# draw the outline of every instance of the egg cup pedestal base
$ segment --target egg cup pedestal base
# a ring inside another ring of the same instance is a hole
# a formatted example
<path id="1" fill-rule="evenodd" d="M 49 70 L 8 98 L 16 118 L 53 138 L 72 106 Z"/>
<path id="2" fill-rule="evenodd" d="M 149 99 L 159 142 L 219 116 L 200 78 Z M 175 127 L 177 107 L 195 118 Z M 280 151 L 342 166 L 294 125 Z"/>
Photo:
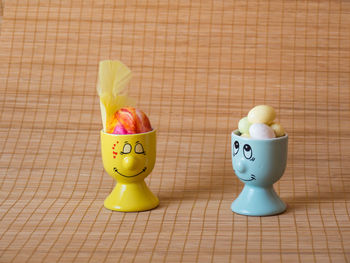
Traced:
<path id="1" fill-rule="evenodd" d="M 129 212 L 133 212 L 151 210 L 159 205 L 159 201 L 157 197 L 152 193 L 144 181 L 139 182 L 127 183 L 117 183 L 110 195 L 105 199 L 104 204 L 105 208 L 116 211 Z"/>
<path id="2" fill-rule="evenodd" d="M 245 185 L 242 191 L 235 201 L 231 204 L 231 209 L 234 213 L 250 216 L 267 216 L 279 214 L 286 210 L 286 205 L 279 197 L 271 185 L 271 187 L 261 187 Z"/>

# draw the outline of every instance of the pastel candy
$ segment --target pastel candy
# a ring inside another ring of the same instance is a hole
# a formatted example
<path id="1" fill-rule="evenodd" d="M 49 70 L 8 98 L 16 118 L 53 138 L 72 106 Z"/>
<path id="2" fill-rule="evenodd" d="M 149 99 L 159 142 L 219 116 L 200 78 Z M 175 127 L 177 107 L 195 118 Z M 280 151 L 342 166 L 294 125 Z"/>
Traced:
<path id="1" fill-rule="evenodd" d="M 262 123 L 255 123 L 251 125 L 249 129 L 249 133 L 252 139 L 269 139 L 274 138 L 276 137 L 273 129 L 267 125 Z"/>
<path id="2" fill-rule="evenodd" d="M 250 122 L 249 122 L 247 117 L 243 117 L 239 122 L 238 124 L 238 128 L 241 134 L 249 134 L 249 128 L 251 124 Z"/>
<path id="3" fill-rule="evenodd" d="M 145 113 L 138 109 L 131 107 L 126 107 L 120 109 L 114 114 L 112 119 L 107 123 L 107 133 L 118 134 L 130 134 L 143 133 L 147 132 L 152 131 L 152 128 L 149 120 Z"/>
<path id="4" fill-rule="evenodd" d="M 279 124 L 278 123 L 274 123 L 269 126 L 273 129 L 276 136 L 276 137 L 280 137 L 285 135 L 285 131 L 283 127 Z"/>
<path id="5" fill-rule="evenodd" d="M 276 114 L 274 108 L 270 106 L 266 105 L 258 105 L 249 111 L 248 116 L 248 121 L 253 124 L 254 123 L 260 123 L 271 124 L 275 118 L 276 116 Z"/>
<path id="6" fill-rule="evenodd" d="M 251 138 L 251 136 L 249 134 L 245 133 L 244 133 L 239 136 L 246 138 Z"/>

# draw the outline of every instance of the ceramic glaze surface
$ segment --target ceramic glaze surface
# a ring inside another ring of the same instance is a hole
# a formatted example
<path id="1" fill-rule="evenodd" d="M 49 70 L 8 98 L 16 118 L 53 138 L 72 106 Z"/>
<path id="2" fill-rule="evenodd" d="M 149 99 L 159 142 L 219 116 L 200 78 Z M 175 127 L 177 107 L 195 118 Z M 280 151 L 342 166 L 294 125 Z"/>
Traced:
<path id="1" fill-rule="evenodd" d="M 136 211 L 142 211 L 154 208 L 159 204 L 159 200 L 149 189 L 144 180 L 151 172 L 154 167 L 156 159 L 156 130 L 146 133 L 122 135 L 109 134 L 101 131 L 101 148 L 104 167 L 107 173 L 117 181 L 117 183 L 111 194 L 107 197 L 104 203 L 105 207 L 112 210 L 129 212 Z"/>
<path id="2" fill-rule="evenodd" d="M 232 153 L 232 164 L 236 174 L 241 181 L 247 184 L 259 186 L 267 186 L 272 184 L 279 180 L 285 170 L 287 159 L 287 143 L 288 137 L 286 136 L 279 138 L 263 140 L 258 140 L 241 137 L 232 132 L 232 143 L 231 147 Z"/>
<path id="3" fill-rule="evenodd" d="M 101 140 L 102 158 L 106 172 L 109 174 L 119 182 L 131 182 L 143 179 L 153 170 L 156 159 L 156 135 L 155 131 L 150 131 L 152 132 L 138 134 L 124 135 L 115 135 L 102 132 L 101 133 L 102 142 Z"/>
<path id="4" fill-rule="evenodd" d="M 287 161 L 287 155 L 288 137 L 287 135 L 277 138 L 260 140 L 241 137 L 237 129 L 232 135 L 231 145 L 232 155 L 232 165 L 237 176 L 245 185 L 242 192 L 232 205 L 232 210 L 237 213 L 249 215 L 270 215 L 279 213 L 284 211 L 286 207 L 274 191 L 272 185 L 280 179 L 284 172 Z"/>

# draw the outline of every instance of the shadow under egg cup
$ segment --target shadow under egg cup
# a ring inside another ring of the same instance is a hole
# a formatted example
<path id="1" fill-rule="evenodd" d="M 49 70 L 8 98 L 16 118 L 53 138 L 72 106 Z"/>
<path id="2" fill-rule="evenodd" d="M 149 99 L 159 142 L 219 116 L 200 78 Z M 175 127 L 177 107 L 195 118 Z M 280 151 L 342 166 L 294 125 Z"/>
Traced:
<path id="1" fill-rule="evenodd" d="M 156 130 L 145 133 L 121 135 L 109 134 L 101 130 L 101 148 L 103 164 L 107 173 L 117 181 L 116 185 L 109 196 L 104 200 L 104 206 L 108 209 L 116 211 L 131 212 L 143 211 L 153 209 L 159 205 L 159 200 L 149 189 L 144 180 L 151 172 L 154 168 L 156 157 Z"/>
<path id="2" fill-rule="evenodd" d="M 288 134 L 281 137 L 270 139 L 256 139 L 241 137 L 239 131 L 235 130 L 231 136 L 232 164 L 235 172 L 237 176 L 245 185 L 241 193 L 234 201 L 231 206 L 232 211 L 239 214 L 251 216 L 268 216 L 283 213 L 286 209 L 286 204 L 279 198 L 272 185 L 279 180 L 282 176 L 286 167 L 288 147 Z"/>

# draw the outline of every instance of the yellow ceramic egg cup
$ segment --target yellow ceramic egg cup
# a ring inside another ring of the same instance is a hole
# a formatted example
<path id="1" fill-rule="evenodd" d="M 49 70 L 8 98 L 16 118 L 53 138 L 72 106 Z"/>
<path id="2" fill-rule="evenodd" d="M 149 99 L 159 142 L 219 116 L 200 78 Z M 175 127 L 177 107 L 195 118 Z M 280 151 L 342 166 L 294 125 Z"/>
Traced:
<path id="1" fill-rule="evenodd" d="M 159 202 L 158 198 L 150 191 L 144 180 L 154 168 L 156 157 L 156 131 L 154 130 L 146 133 L 122 135 L 109 134 L 101 131 L 101 147 L 103 164 L 107 173 L 117 181 L 117 183 L 110 195 L 104 200 L 104 206 L 108 209 L 117 211 L 130 212 L 143 211 L 152 209 L 158 206 Z"/>

